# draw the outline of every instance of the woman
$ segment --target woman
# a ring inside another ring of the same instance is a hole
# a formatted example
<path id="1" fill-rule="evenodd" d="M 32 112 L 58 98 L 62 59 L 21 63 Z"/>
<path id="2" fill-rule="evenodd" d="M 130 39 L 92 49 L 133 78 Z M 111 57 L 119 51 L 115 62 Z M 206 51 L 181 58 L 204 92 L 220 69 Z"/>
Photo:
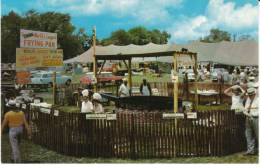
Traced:
<path id="1" fill-rule="evenodd" d="M 98 93 L 94 93 L 93 96 L 93 101 L 92 99 L 94 108 L 94 113 L 104 113 L 104 111 L 103 107 L 100 103 L 102 99 L 101 95 Z"/>
<path id="2" fill-rule="evenodd" d="M 226 89 L 224 92 L 224 94 L 226 94 L 228 96 L 232 97 L 232 101 L 231 110 L 234 110 L 236 114 L 237 113 L 242 113 L 244 108 L 243 103 L 243 99 L 244 99 L 243 97 L 245 93 L 245 92 L 239 85 L 235 85 L 231 87 Z"/>
<path id="3" fill-rule="evenodd" d="M 19 147 L 18 140 L 21 135 L 23 131 L 23 125 L 24 125 L 27 131 L 30 140 L 31 136 L 31 130 L 25 118 L 24 112 L 17 108 L 16 107 L 16 103 L 14 100 L 10 100 L 8 103 L 9 107 L 10 107 L 10 111 L 5 114 L 1 129 L 1 133 L 3 133 L 3 131 L 6 125 L 8 125 L 9 129 L 9 138 L 12 150 L 11 160 L 15 162 L 16 163 L 21 163 L 21 157 Z"/>

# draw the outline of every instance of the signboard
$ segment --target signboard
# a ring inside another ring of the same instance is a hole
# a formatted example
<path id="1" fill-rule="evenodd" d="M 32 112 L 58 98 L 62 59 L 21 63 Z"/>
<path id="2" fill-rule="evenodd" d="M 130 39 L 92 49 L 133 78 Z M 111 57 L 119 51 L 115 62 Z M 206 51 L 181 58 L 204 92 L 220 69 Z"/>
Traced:
<path id="1" fill-rule="evenodd" d="M 21 29 L 20 32 L 20 47 L 23 48 L 42 48 L 53 49 L 57 49 L 57 34 L 55 33 L 44 32 L 28 30 Z"/>
<path id="2" fill-rule="evenodd" d="M 106 119 L 106 114 L 86 114 L 86 119 Z"/>
<path id="3" fill-rule="evenodd" d="M 184 114 L 182 113 L 163 113 L 163 117 L 162 115 L 163 119 L 169 119 L 180 118 L 184 118 Z"/>
<path id="4" fill-rule="evenodd" d="M 16 72 L 16 83 L 21 84 L 27 84 L 31 82 L 31 78 L 30 77 L 31 75 L 29 71 L 20 71 Z"/>
<path id="5" fill-rule="evenodd" d="M 117 118 L 116 114 L 107 114 L 106 119 L 109 120 L 116 120 Z"/>
<path id="6" fill-rule="evenodd" d="M 52 109 L 44 108 L 40 108 L 40 111 L 44 113 L 50 114 L 51 110 Z"/>
<path id="7" fill-rule="evenodd" d="M 54 116 L 59 116 L 59 111 L 58 110 L 54 110 Z"/>
<path id="8" fill-rule="evenodd" d="M 187 118 L 190 119 L 197 119 L 197 113 L 195 112 L 187 112 L 186 115 L 187 113 Z"/>
<path id="9" fill-rule="evenodd" d="M 17 48 L 16 51 L 16 68 L 18 69 L 32 67 L 51 67 L 62 66 L 63 64 L 63 50 L 61 49 L 54 50 L 48 49 L 41 49 L 23 48 Z"/>

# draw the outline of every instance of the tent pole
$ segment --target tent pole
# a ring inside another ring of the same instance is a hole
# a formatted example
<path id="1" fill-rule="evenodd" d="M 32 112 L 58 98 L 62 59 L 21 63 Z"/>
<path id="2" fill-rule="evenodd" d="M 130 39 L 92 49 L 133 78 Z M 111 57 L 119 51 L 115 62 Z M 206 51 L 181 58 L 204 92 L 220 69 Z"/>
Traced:
<path id="1" fill-rule="evenodd" d="M 174 82 L 173 83 L 174 87 L 173 85 L 174 88 L 173 89 L 173 95 L 174 111 L 175 113 L 178 112 L 178 81 L 177 66 L 177 59 L 179 55 L 180 54 L 175 53 L 173 54 L 174 60 L 173 59 L 174 67 L 174 73 L 173 73 L 176 78 Z"/>
<path id="2" fill-rule="evenodd" d="M 197 64 L 197 53 L 193 54 L 194 69 L 195 79 L 195 108 L 197 112 L 198 108 L 198 93 L 197 92 L 198 88 L 197 75 L 198 75 L 197 68 L 198 67 Z"/>
<path id="3" fill-rule="evenodd" d="M 128 61 L 128 81 L 130 92 L 132 88 L 132 77 L 131 64 L 131 57 Z"/>
<path id="4" fill-rule="evenodd" d="M 95 50 L 96 44 L 96 28 L 97 27 L 93 26 L 93 55 L 94 59 L 93 64 L 93 69 L 95 82 L 94 87 L 94 92 L 97 92 L 97 82 L 98 84 L 97 79 L 97 67 L 96 52 L 96 48 Z"/>

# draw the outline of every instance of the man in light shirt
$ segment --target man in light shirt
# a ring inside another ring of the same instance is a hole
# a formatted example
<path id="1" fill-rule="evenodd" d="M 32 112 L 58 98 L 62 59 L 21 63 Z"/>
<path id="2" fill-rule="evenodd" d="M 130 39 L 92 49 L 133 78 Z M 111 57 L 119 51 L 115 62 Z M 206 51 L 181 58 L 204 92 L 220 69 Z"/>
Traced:
<path id="1" fill-rule="evenodd" d="M 250 89 L 249 87 L 247 91 L 248 97 L 245 104 L 244 114 L 246 115 L 246 121 L 245 125 L 246 129 L 245 132 L 247 143 L 247 153 L 246 151 L 245 155 L 252 155 L 256 154 L 257 149 L 256 146 L 256 141 L 258 141 L 258 98 L 256 95 L 256 89 L 251 87 Z"/>
<path id="2" fill-rule="evenodd" d="M 122 97 L 126 97 L 130 96 L 130 91 L 128 87 L 127 86 L 127 79 L 125 78 L 124 77 L 123 82 L 120 86 L 119 91 L 119 96 Z"/>
<path id="3" fill-rule="evenodd" d="M 92 113 L 94 108 L 93 109 L 93 105 L 91 101 L 89 101 L 89 91 L 86 89 L 82 91 L 83 98 L 82 99 L 81 113 Z"/>

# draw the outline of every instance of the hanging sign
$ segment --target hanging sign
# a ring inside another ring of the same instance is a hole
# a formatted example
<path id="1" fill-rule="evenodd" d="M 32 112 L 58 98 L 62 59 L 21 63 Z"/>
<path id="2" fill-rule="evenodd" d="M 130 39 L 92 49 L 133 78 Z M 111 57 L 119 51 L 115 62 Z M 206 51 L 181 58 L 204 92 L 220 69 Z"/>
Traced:
<path id="1" fill-rule="evenodd" d="M 106 119 L 109 120 L 116 120 L 117 118 L 116 114 L 107 114 Z"/>
<path id="2" fill-rule="evenodd" d="M 86 119 L 106 119 L 106 114 L 86 114 Z"/>
<path id="3" fill-rule="evenodd" d="M 50 114 L 51 110 L 52 109 L 44 108 L 40 108 L 40 111 L 44 113 Z"/>
<path id="4" fill-rule="evenodd" d="M 54 116 L 59 116 L 59 111 L 58 110 L 54 110 Z"/>

